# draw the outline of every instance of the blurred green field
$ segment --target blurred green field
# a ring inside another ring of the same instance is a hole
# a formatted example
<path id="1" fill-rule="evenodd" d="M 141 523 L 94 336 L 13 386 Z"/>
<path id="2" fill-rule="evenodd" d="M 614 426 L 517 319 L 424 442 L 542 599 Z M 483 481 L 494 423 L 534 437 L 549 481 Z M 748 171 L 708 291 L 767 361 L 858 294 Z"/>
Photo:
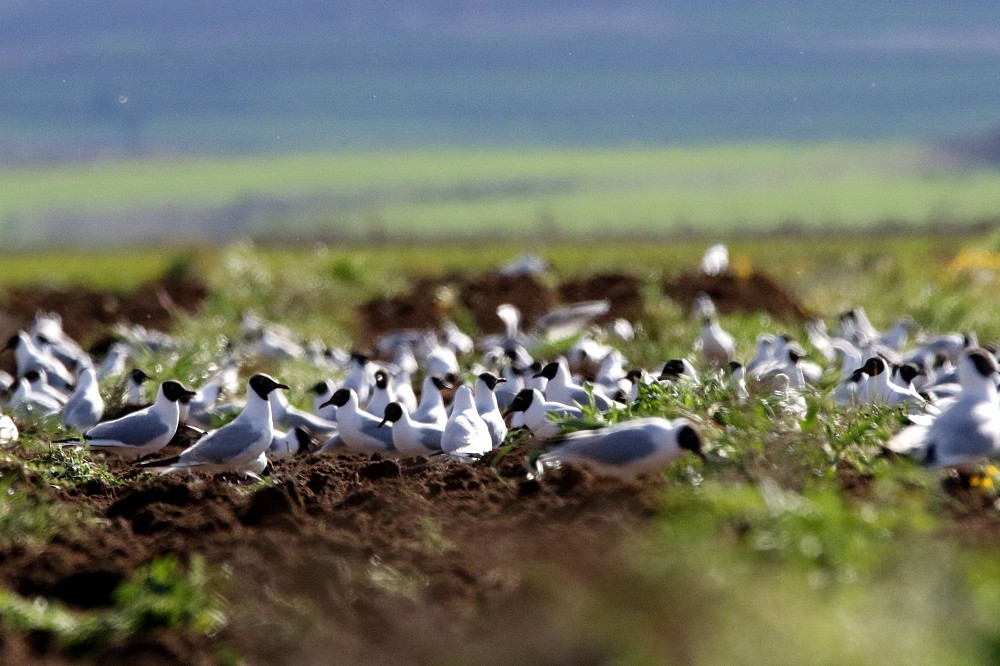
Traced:
<path id="1" fill-rule="evenodd" d="M 0 177 L 0 226 L 10 244 L 124 245 L 150 239 L 179 242 L 224 236 L 229 224 L 244 233 L 290 241 L 319 237 L 360 240 L 390 237 L 493 237 L 499 232 L 546 237 L 612 233 L 663 234 L 685 229 L 719 233 L 791 226 L 809 229 L 876 226 L 885 223 L 936 225 L 994 220 L 1000 207 L 1000 172 L 990 168 L 957 168 L 930 149 L 913 143 L 829 143 L 821 144 L 733 144 L 680 148 L 596 150 L 430 150 L 313 154 L 250 158 L 179 158 L 4 169 Z"/>

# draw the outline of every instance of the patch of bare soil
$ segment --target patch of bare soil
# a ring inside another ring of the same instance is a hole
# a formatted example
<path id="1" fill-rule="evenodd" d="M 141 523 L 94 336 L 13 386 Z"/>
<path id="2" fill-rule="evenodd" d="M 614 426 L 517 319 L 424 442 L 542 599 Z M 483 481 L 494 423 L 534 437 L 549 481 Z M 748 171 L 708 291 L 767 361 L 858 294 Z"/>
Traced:
<path id="1" fill-rule="evenodd" d="M 191 313 L 199 311 L 207 293 L 207 288 L 202 279 L 192 276 L 177 278 L 167 278 L 144 283 L 131 293 L 111 293 L 79 288 L 65 289 L 30 287 L 12 287 L 0 293 L 0 339 L 5 340 L 18 330 L 29 327 L 37 311 L 54 312 L 61 315 L 64 330 L 69 336 L 85 345 L 92 343 L 99 336 L 104 335 L 109 327 L 119 322 L 139 324 L 151 329 L 168 330 L 176 310 Z"/>
<path id="2" fill-rule="evenodd" d="M 624 318 L 631 322 L 641 321 L 645 315 L 642 293 L 642 281 L 636 276 L 619 273 L 602 273 L 579 279 L 561 282 L 558 290 L 561 302 L 569 304 L 577 302 L 606 299 L 610 302 L 609 312 L 597 319 L 597 323 L 602 324 L 610 323 L 619 318 Z"/>
<path id="3" fill-rule="evenodd" d="M 380 335 L 393 330 L 409 328 L 424 329 L 435 329 L 450 316 L 450 303 L 447 296 L 442 290 L 448 289 L 451 282 L 448 278 L 441 279 L 422 278 L 413 281 L 409 291 L 396 296 L 374 299 L 362 305 L 359 312 L 360 339 L 375 339 Z"/>
<path id="4" fill-rule="evenodd" d="M 538 318 L 547 313 L 558 304 L 557 294 L 555 290 L 538 279 L 530 275 L 516 276 L 503 276 L 493 272 L 480 275 L 460 287 L 460 298 L 463 303 L 472 313 L 480 330 L 484 333 L 500 333 L 504 331 L 503 324 L 496 313 L 496 309 L 500 304 L 509 303 L 517 307 L 522 313 L 522 326 L 526 329 L 530 328 Z"/>
<path id="5" fill-rule="evenodd" d="M 592 663 L 594 644 L 563 634 L 558 617 L 542 617 L 544 588 L 524 578 L 550 569 L 579 582 L 599 579 L 617 567 L 615 543 L 623 532 L 653 516 L 662 480 L 626 483 L 595 478 L 583 469 L 567 468 L 549 473 L 539 481 L 527 480 L 524 454 L 536 445 L 530 442 L 496 463 L 463 464 L 416 459 L 392 460 L 353 454 L 300 458 L 277 463 L 272 485 L 251 492 L 246 486 L 218 479 L 201 481 L 178 476 L 132 481 L 124 489 L 95 485 L 63 492 L 59 501 L 95 513 L 107 523 L 58 535 L 42 546 L 0 548 L 0 581 L 22 595 L 51 597 L 77 608 L 108 606 L 113 589 L 141 565 L 169 552 L 186 559 L 198 552 L 213 564 L 233 571 L 224 593 L 232 603 L 230 624 L 217 638 L 153 633 L 108 648 L 95 657 L 97 663 L 211 663 L 219 644 L 232 645 L 252 664 L 417 663 L 446 661 Z M 65 659 L 51 638 L 0 633 L 0 663 L 61 663 Z"/>
<path id="6" fill-rule="evenodd" d="M 774 319 L 787 322 L 802 322 L 813 316 L 796 297 L 787 291 L 776 281 L 768 275 L 756 272 L 744 277 L 731 273 L 725 273 L 718 276 L 710 276 L 700 272 L 685 272 L 665 281 L 663 286 L 665 294 L 689 309 L 699 293 L 706 293 L 712 299 L 720 313 L 767 311 Z"/>

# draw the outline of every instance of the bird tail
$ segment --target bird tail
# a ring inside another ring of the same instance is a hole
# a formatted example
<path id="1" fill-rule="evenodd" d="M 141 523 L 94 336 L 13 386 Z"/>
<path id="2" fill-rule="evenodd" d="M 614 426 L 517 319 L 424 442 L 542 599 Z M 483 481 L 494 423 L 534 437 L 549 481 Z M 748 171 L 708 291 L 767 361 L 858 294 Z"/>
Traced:
<path id="1" fill-rule="evenodd" d="M 153 471 L 157 471 L 163 474 L 173 471 L 172 466 L 180 460 L 180 456 L 175 456 L 167 459 L 141 462 L 138 463 L 138 466 L 143 469 L 147 469 Z"/>

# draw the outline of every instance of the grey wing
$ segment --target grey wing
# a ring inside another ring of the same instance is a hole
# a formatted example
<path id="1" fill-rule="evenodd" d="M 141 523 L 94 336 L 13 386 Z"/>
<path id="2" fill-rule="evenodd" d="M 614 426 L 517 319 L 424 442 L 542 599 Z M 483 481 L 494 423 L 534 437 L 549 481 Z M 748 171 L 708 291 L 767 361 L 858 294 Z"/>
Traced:
<path id="1" fill-rule="evenodd" d="M 417 428 L 418 438 L 421 445 L 422 445 L 430 450 L 440 450 L 441 446 L 441 442 L 443 435 L 443 430 L 439 430 L 434 428 Z"/>
<path id="2" fill-rule="evenodd" d="M 64 422 L 75 422 L 73 423 L 85 422 L 96 423 L 100 418 L 103 411 L 103 406 L 92 400 L 82 398 L 68 401 L 64 407 L 64 413 L 63 418 Z"/>
<path id="3" fill-rule="evenodd" d="M 392 429 L 389 427 L 378 427 L 378 421 L 366 419 L 359 424 L 359 432 L 366 437 L 376 440 L 385 445 L 387 449 L 394 449 L 392 438 Z"/>
<path id="4" fill-rule="evenodd" d="M 118 419 L 99 424 L 85 433 L 84 438 L 88 440 L 109 440 L 118 441 L 129 446 L 143 446 L 160 437 L 167 435 L 170 431 L 170 425 L 154 414 L 147 412 L 142 413 L 138 412 Z"/>
<path id="5" fill-rule="evenodd" d="M 611 431 L 607 432 L 599 430 L 579 435 L 552 451 L 552 455 L 565 460 L 578 459 L 586 459 L 609 465 L 626 465 L 648 456 L 655 452 L 657 447 L 650 434 L 635 429 Z"/>
<path id="6" fill-rule="evenodd" d="M 996 454 L 1000 424 L 995 419 L 981 418 L 978 410 L 951 409 L 937 417 L 928 430 L 927 445 L 927 464 L 934 466 L 949 466 Z"/>
<path id="7" fill-rule="evenodd" d="M 215 464 L 223 464 L 246 457 L 248 450 L 252 445 L 261 441 L 262 437 L 266 437 L 267 443 L 271 442 L 271 432 L 265 432 L 249 423 L 242 423 L 234 422 L 205 436 L 180 455 L 183 461 Z"/>

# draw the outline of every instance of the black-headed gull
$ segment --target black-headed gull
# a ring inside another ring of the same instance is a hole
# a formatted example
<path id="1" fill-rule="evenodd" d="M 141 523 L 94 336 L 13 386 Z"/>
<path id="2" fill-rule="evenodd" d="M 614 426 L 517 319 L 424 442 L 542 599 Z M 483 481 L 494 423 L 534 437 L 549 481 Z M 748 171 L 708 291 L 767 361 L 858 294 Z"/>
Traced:
<path id="1" fill-rule="evenodd" d="M 630 420 L 598 429 L 578 431 L 565 436 L 557 448 L 540 456 L 537 461 L 542 467 L 553 467 L 565 463 L 577 463 L 592 469 L 596 474 L 627 479 L 658 470 L 687 451 L 704 458 L 702 450 L 702 438 L 692 424 L 685 419 L 669 420 L 657 417 Z"/>
<path id="2" fill-rule="evenodd" d="M 194 394 L 177 381 L 166 380 L 159 386 L 157 398 L 151 406 L 131 413 L 117 419 L 98 424 L 83 434 L 84 443 L 88 449 L 102 450 L 123 458 L 134 461 L 157 452 L 169 443 L 176 432 L 179 421 L 179 401 L 184 397 Z"/>
<path id="3" fill-rule="evenodd" d="M 268 397 L 272 391 L 289 388 L 266 374 L 255 374 L 247 382 L 245 407 L 235 419 L 226 425 L 207 434 L 185 450 L 176 458 L 148 463 L 143 466 L 163 474 L 180 471 L 208 474 L 235 472 L 250 476 L 258 474 L 260 458 L 265 455 L 273 439 L 273 426 L 270 403 Z"/>

